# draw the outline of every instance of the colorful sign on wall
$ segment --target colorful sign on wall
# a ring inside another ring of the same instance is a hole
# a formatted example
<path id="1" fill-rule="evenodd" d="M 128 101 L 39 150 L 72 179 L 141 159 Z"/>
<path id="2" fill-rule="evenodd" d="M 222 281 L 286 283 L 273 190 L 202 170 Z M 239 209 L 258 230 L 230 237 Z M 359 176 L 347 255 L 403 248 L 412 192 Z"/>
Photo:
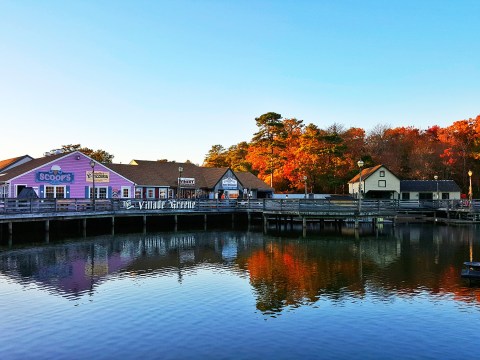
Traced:
<path id="1" fill-rule="evenodd" d="M 72 183 L 74 180 L 74 174 L 70 172 L 63 172 L 59 165 L 53 165 L 49 171 L 37 171 L 35 175 L 35 182 L 44 182 L 49 183 L 54 185 L 57 184 Z"/>
<path id="2" fill-rule="evenodd" d="M 95 182 L 98 183 L 108 183 L 110 180 L 110 172 L 96 171 L 94 172 L 95 176 Z M 86 171 L 86 182 L 93 183 L 93 178 L 92 176 L 93 172 L 91 171 Z"/>

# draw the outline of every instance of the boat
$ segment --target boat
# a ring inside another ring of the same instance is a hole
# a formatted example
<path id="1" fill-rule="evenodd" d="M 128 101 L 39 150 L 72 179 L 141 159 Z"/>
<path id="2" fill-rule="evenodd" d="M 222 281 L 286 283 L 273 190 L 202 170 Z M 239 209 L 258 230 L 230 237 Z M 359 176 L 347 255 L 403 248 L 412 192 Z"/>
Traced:
<path id="1" fill-rule="evenodd" d="M 475 279 L 480 280 L 480 262 L 473 262 L 469 261 L 463 263 L 463 268 L 461 272 L 461 277 L 467 279 Z"/>

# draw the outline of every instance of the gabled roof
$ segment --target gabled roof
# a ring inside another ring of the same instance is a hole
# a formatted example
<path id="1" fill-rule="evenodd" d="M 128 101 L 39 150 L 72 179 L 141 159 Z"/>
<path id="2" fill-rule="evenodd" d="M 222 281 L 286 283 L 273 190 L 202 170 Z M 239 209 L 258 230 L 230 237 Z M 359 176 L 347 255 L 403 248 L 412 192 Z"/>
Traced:
<path id="1" fill-rule="evenodd" d="M 182 168 L 181 178 L 195 178 L 195 188 L 213 189 L 216 185 L 229 169 L 228 167 L 200 167 L 191 163 L 183 163 L 159 161 L 141 160 L 134 159 L 128 164 L 107 164 L 111 169 L 121 174 L 125 177 L 135 182 L 136 185 L 143 186 L 159 186 L 178 187 L 179 167 Z M 263 191 L 275 191 L 269 186 L 252 174 L 248 172 L 233 172 L 239 181 L 245 188 L 262 190 Z"/>
<path id="2" fill-rule="evenodd" d="M 71 153 L 63 153 L 44 157 L 30 160 L 22 164 L 5 170 L 0 172 L 0 182 L 8 181 L 14 178 L 30 171 L 39 167 L 43 166 L 60 158 L 70 154 Z"/>
<path id="3" fill-rule="evenodd" d="M 401 180 L 400 183 L 400 192 L 437 192 L 437 184 L 438 186 L 438 192 L 461 192 L 460 187 L 452 180 Z"/>
<path id="4" fill-rule="evenodd" d="M 365 180 L 379 169 L 382 167 L 387 168 L 383 165 L 381 164 L 373 167 L 362 169 L 361 173 L 362 181 L 366 181 Z M 348 183 L 355 183 L 359 182 L 360 178 L 360 173 L 359 173 L 351 179 Z"/>
<path id="5" fill-rule="evenodd" d="M 274 190 L 273 188 L 268 185 L 260 179 L 253 174 L 249 172 L 243 172 L 237 171 L 239 172 L 234 172 L 237 177 L 244 187 L 250 189 L 255 189 L 263 191 L 269 191 L 273 192 Z"/>
<path id="6" fill-rule="evenodd" d="M 151 172 L 149 171 L 143 171 L 135 165 L 121 164 L 108 164 L 107 166 L 114 171 L 120 174 L 124 177 L 132 181 L 137 185 L 144 186 L 150 185 L 151 186 L 169 186 L 167 180 L 162 177 L 159 173 L 155 171 Z"/>
<path id="7" fill-rule="evenodd" d="M 206 167 L 201 167 L 202 170 L 206 185 L 207 188 L 213 188 L 218 182 L 224 174 L 228 171 L 227 167 L 216 168 Z"/>
<path id="8" fill-rule="evenodd" d="M 17 157 L 13 158 L 4 160 L 0 160 L 0 172 L 5 169 L 11 168 L 19 165 L 15 165 L 19 163 L 29 161 L 33 159 L 34 158 L 28 155 L 24 155 L 22 156 Z"/>
<path id="9" fill-rule="evenodd" d="M 159 161 L 141 160 L 132 160 L 128 166 L 132 167 L 131 171 L 135 172 L 137 181 L 134 182 L 140 185 L 166 186 L 175 187 L 178 185 L 178 179 L 180 175 L 179 168 L 180 166 L 182 169 L 181 178 L 196 178 L 196 187 L 201 188 L 208 187 L 201 168 L 195 164 L 189 163 L 183 163 Z"/>
<path id="10" fill-rule="evenodd" d="M 70 156 L 75 153 L 88 159 L 92 159 L 86 155 L 79 151 L 74 151 L 72 152 L 68 152 L 51 155 L 35 159 L 33 159 L 22 164 L 6 170 L 0 171 L 0 182 L 10 181 L 15 178 L 36 169 L 46 165 L 60 159 L 64 157 Z M 132 181 L 110 167 L 111 164 L 101 164 L 103 166 L 108 169 L 110 169 L 115 172 L 120 176 L 124 177 L 127 181 Z M 95 160 L 94 159 L 95 163 L 100 163 Z"/>

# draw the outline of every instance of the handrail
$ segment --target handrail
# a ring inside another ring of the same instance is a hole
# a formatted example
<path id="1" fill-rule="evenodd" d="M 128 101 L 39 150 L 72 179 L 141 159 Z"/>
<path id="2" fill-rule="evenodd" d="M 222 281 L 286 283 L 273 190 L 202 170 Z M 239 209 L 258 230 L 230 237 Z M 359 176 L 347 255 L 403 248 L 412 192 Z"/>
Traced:
<path id="1" fill-rule="evenodd" d="M 339 200 L 330 198 L 322 199 L 197 199 L 96 199 L 94 208 L 91 199 L 74 198 L 70 199 L 30 199 L 6 198 L 0 200 L 0 215 L 5 214 L 85 212 L 114 211 L 143 211 L 150 210 L 162 211 L 166 210 L 173 211 L 203 212 L 210 211 L 255 211 L 303 214 L 307 213 L 344 212 L 358 212 L 359 205 L 357 199 L 345 199 Z M 480 200 L 474 200 L 470 202 L 465 200 L 404 200 L 362 199 L 361 213 L 396 211 L 449 210 L 472 211 L 480 211 Z"/>

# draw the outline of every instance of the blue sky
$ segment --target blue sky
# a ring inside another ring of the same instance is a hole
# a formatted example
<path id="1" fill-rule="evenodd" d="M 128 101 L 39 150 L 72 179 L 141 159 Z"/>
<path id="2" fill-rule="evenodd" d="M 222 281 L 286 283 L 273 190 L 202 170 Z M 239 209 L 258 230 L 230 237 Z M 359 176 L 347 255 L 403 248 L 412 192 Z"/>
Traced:
<path id="1" fill-rule="evenodd" d="M 256 130 L 255 117 L 271 111 L 325 128 L 335 123 L 348 127 L 361 127 L 369 131 L 379 124 L 391 126 L 415 126 L 424 130 L 433 125 L 447 126 L 458 120 L 480 115 L 480 1 L 475 0 L 293 1 L 178 1 L 48 1 L 0 0 L 0 160 L 25 154 L 37 157 L 64 144 L 80 144 L 95 149 L 101 148 L 115 155 L 114 162 L 127 162 L 133 159 L 191 161 L 201 164 L 212 145 L 220 144 L 225 147 L 250 140 Z"/>

